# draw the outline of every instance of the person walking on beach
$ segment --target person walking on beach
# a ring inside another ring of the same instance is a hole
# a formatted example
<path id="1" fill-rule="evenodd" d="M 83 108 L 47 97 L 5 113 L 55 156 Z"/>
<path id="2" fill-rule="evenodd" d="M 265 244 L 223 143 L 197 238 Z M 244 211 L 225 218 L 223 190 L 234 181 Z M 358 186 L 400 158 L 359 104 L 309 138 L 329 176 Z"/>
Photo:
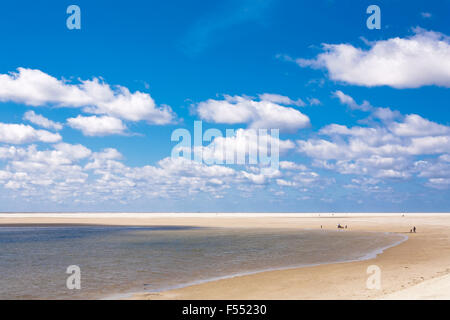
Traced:
<path id="1" fill-rule="evenodd" d="M 414 225 L 413 230 L 413 232 L 416 233 L 416 227 Z"/>

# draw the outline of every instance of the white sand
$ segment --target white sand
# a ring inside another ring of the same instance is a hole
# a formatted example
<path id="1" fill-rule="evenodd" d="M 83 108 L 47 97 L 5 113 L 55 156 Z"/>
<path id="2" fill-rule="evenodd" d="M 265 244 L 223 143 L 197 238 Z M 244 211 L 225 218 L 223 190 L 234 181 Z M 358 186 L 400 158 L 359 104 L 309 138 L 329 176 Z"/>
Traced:
<path id="1" fill-rule="evenodd" d="M 450 300 L 450 275 L 446 275 L 441 277 L 430 279 L 406 289 L 398 291 L 394 293 L 385 295 L 379 299 L 386 300 Z"/>

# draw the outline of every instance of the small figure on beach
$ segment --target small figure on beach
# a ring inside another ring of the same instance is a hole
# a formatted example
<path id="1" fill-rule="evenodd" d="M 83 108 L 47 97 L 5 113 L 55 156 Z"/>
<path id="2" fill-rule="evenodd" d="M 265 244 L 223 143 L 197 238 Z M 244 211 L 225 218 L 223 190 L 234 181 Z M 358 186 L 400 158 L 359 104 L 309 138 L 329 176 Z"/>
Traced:
<path id="1" fill-rule="evenodd" d="M 414 232 L 412 231 L 414 230 L 410 229 L 410 233 Z"/>
<path id="2" fill-rule="evenodd" d="M 322 224 L 321 227 L 320 225 L 321 229 L 323 228 Z"/>
<path id="3" fill-rule="evenodd" d="M 416 227 L 414 225 L 413 230 L 413 232 L 416 233 Z"/>
<path id="4" fill-rule="evenodd" d="M 342 225 L 338 224 L 337 228 L 339 229 L 343 229 L 344 227 Z"/>
<path id="5" fill-rule="evenodd" d="M 347 225 L 345 225 L 345 229 L 347 229 Z"/>

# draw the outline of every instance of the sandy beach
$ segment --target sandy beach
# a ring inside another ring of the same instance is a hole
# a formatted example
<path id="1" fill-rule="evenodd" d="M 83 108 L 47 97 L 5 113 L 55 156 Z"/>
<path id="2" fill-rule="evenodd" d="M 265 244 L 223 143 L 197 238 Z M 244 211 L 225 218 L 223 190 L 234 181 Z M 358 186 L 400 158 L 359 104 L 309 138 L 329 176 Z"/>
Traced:
<path id="1" fill-rule="evenodd" d="M 173 226 L 192 226 L 205 227 L 318 229 L 335 230 L 337 224 L 348 225 L 348 229 L 342 232 L 362 231 L 375 232 L 389 232 L 407 235 L 408 240 L 386 250 L 375 258 L 369 260 L 264 272 L 214 281 L 162 292 L 133 294 L 132 299 L 450 299 L 450 214 L 381 214 L 286 214 L 252 214 L 248 213 L 236 214 L 215 213 L 201 214 L 143 214 L 139 213 L 127 214 L 105 213 L 85 214 L 71 213 L 59 214 L 26 213 L 22 214 L 0 214 L 0 225 L 6 226 L 87 224 L 92 225 Z M 373 264 L 381 269 L 381 289 L 368 289 L 366 283 L 369 276 L 366 269 Z M 414 225 L 417 229 L 417 233 L 408 232 Z"/>

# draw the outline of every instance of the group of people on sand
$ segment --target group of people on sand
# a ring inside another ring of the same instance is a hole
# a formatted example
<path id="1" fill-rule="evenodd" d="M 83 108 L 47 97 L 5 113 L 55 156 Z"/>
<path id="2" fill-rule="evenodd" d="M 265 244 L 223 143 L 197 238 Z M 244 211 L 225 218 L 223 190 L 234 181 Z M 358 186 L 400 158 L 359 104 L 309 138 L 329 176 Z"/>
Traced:
<path id="1" fill-rule="evenodd" d="M 338 224 L 337 227 L 339 229 L 347 229 L 347 225 L 345 225 L 345 227 L 340 224 Z M 323 225 L 321 225 L 320 228 L 323 229 Z"/>
<path id="2" fill-rule="evenodd" d="M 337 227 L 339 229 L 347 229 L 347 225 L 345 225 L 345 227 L 340 224 L 338 224 Z M 323 225 L 321 225 L 320 228 L 323 229 Z"/>
<path id="3" fill-rule="evenodd" d="M 410 228 L 410 233 L 416 233 L 416 227 L 414 226 L 411 230 Z"/>

